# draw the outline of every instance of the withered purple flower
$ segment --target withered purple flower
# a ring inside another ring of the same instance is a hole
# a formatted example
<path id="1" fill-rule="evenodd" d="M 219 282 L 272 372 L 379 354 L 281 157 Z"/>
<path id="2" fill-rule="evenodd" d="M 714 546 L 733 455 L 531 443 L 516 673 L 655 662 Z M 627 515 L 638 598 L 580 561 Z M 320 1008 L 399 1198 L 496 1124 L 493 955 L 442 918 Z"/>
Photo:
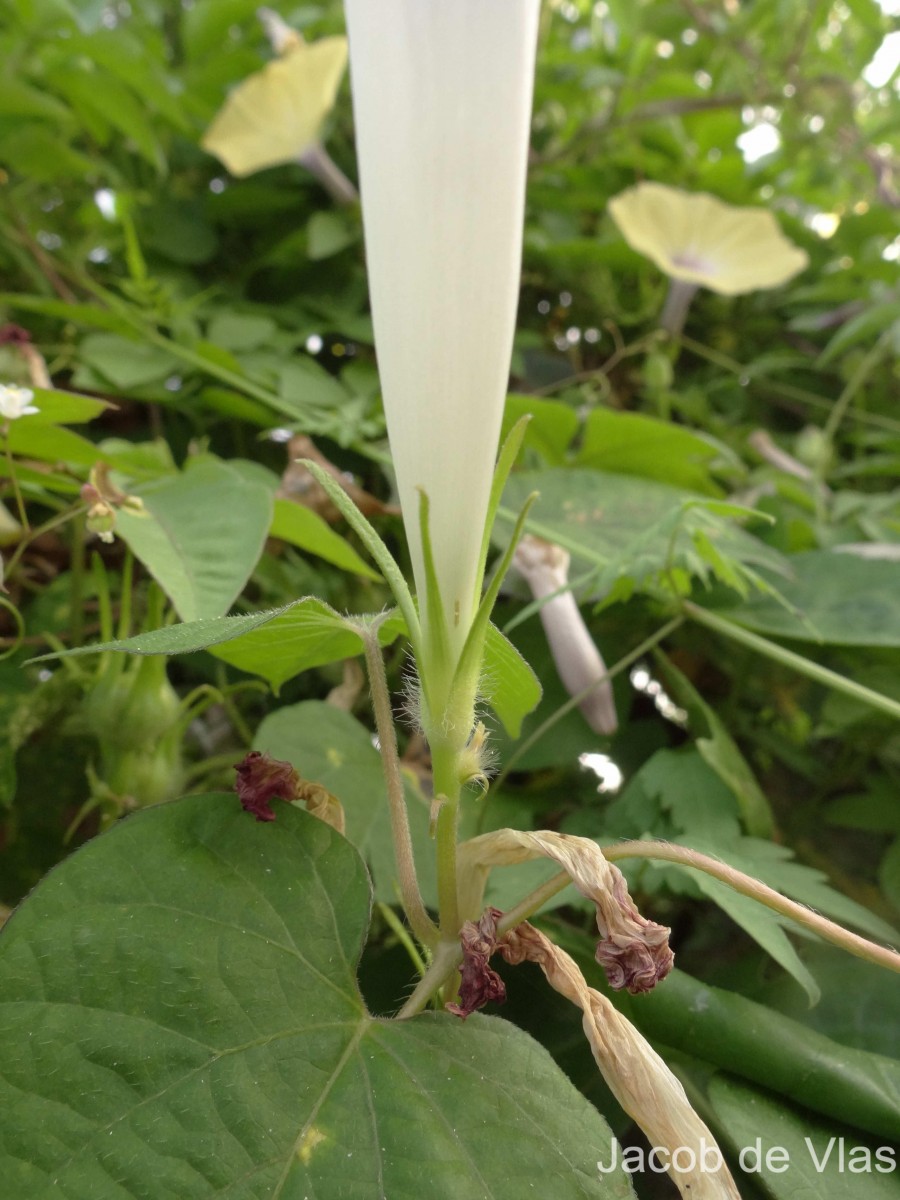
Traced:
<path id="1" fill-rule="evenodd" d="M 506 998 L 505 985 L 499 976 L 489 965 L 489 960 L 497 945 L 497 924 L 502 914 L 499 909 L 488 907 L 477 923 L 470 921 L 465 922 L 460 932 L 460 938 L 463 950 L 463 960 L 461 968 L 460 1004 L 447 1004 L 447 1010 L 464 1019 L 469 1015 L 492 1001 L 502 1003 Z"/>
<path id="2" fill-rule="evenodd" d="M 235 787 L 244 810 L 253 814 L 258 821 L 274 821 L 276 815 L 271 806 L 271 801 L 276 798 L 288 802 L 298 799 L 302 781 L 293 766 L 288 762 L 275 759 L 269 754 L 258 751 L 250 751 L 241 762 L 235 765 L 237 776 Z"/>

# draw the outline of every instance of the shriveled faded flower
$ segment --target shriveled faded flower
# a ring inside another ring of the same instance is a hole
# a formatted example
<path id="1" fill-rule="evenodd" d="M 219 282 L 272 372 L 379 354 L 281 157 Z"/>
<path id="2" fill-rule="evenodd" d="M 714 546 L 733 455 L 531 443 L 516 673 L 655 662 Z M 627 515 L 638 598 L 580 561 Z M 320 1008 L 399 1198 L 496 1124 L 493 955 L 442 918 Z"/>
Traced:
<path id="1" fill-rule="evenodd" d="M 707 193 L 692 193 L 654 182 L 643 182 L 618 194 L 608 202 L 610 214 L 630 246 L 653 261 L 674 282 L 661 321 L 663 327 L 678 332 L 696 288 L 705 287 L 727 296 L 782 285 L 808 266 L 808 255 L 784 236 L 773 214 L 768 209 L 732 206 Z"/>
<path id="2" fill-rule="evenodd" d="M 488 907 L 477 923 L 470 921 L 465 922 L 460 932 L 463 955 L 459 993 L 459 1004 L 453 1003 L 447 1005 L 447 1010 L 464 1019 L 490 1002 L 503 1002 L 506 998 L 506 988 L 501 978 L 489 965 L 489 960 L 497 947 L 497 925 L 502 914 L 499 909 Z"/>
<path id="3" fill-rule="evenodd" d="M 122 508 L 135 515 L 145 515 L 144 503 L 139 497 L 126 494 L 112 482 L 108 465 L 99 461 L 91 469 L 88 481 L 80 489 L 81 499 L 89 505 L 86 517 L 86 528 L 106 544 L 113 544 L 118 511 Z"/>
<path id="4" fill-rule="evenodd" d="M 692 1108 L 680 1082 L 636 1028 L 601 993 L 589 987 L 574 960 L 526 921 L 499 940 L 497 948 L 508 963 L 534 962 L 539 965 L 552 987 L 582 1009 L 584 1030 L 599 1070 L 619 1103 L 645 1133 L 651 1145 L 669 1150 L 666 1169 L 685 1200 L 741 1200 L 737 1188 L 719 1152 L 713 1169 L 708 1169 L 703 1147 L 717 1147 L 712 1134 Z"/>
<path id="5" fill-rule="evenodd" d="M 27 415 L 39 413 L 39 408 L 31 403 L 34 398 L 34 393 L 32 389 L 12 384 L 0 385 L 0 417 L 6 420 L 15 420 Z"/>
<path id="6" fill-rule="evenodd" d="M 310 814 L 343 834 L 345 826 L 344 812 L 340 801 L 321 785 L 302 778 L 292 764 L 260 751 L 251 751 L 235 767 L 237 778 L 235 786 L 243 809 L 253 814 L 258 821 L 266 822 L 275 820 L 276 815 L 271 806 L 272 800 L 277 799 L 297 805 L 302 802 Z"/>
<path id="7" fill-rule="evenodd" d="M 595 904 L 597 924 L 601 937 L 597 947 L 597 959 L 604 969 L 611 987 L 637 994 L 650 990 L 672 970 L 674 956 L 668 944 L 669 929 L 643 917 L 634 905 L 621 872 L 605 859 L 599 847 L 589 839 L 550 831 L 523 832 L 511 829 L 502 829 L 465 841 L 459 848 L 458 866 L 461 910 L 467 915 L 480 910 L 487 877 L 493 867 L 520 863 L 541 857 L 553 859 L 565 870 L 578 890 Z"/>
<path id="8" fill-rule="evenodd" d="M 298 797 L 301 784 L 300 776 L 291 764 L 259 751 L 251 751 L 235 767 L 237 778 L 235 787 L 244 810 L 253 814 L 258 821 L 266 822 L 275 820 L 276 815 L 271 806 L 272 800 L 277 799 L 290 802 Z"/>

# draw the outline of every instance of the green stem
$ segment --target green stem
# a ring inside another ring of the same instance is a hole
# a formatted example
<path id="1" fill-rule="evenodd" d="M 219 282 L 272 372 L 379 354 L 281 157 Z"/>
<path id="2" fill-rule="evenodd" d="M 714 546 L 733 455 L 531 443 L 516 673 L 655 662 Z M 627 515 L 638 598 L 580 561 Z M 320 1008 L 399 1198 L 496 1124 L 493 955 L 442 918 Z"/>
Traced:
<path id="1" fill-rule="evenodd" d="M 457 880 L 457 852 L 460 787 L 458 771 L 458 750 L 442 742 L 429 739 L 431 746 L 434 795 L 440 806 L 437 816 L 436 837 L 436 857 L 441 938 L 445 941 L 457 943 L 460 927 Z"/>
<path id="2" fill-rule="evenodd" d="M 383 658 L 376 627 L 369 626 L 360 630 L 364 646 L 373 709 L 385 777 L 398 878 L 404 911 L 414 934 L 423 945 L 433 946 L 438 939 L 438 931 L 427 912 L 420 893 L 416 871 L 389 692 L 385 672 Z"/>
<path id="3" fill-rule="evenodd" d="M 900 703 L 819 664 L 780 645 L 743 628 L 690 601 L 684 601 L 683 606 L 684 612 L 698 623 L 738 642 L 776 662 L 795 670 L 806 677 L 860 701 L 895 718 L 900 720 Z"/>
<path id="4" fill-rule="evenodd" d="M 410 936 L 407 929 L 390 906 L 379 901 L 377 907 L 383 919 L 393 932 L 406 951 L 420 977 L 426 973 L 427 965 L 414 941 Z"/>
<path id="5" fill-rule="evenodd" d="M 59 527 L 77 515 L 86 511 L 85 506 L 80 506 L 74 509 L 67 508 L 62 512 L 57 513 L 42 524 L 31 529 L 26 537 L 20 541 L 6 563 L 5 573 L 8 579 L 15 567 L 30 544 L 44 533 Z"/>
<path id="6" fill-rule="evenodd" d="M 440 941 L 434 950 L 432 962 L 409 998 L 397 1014 L 396 1019 L 406 1019 L 415 1015 L 424 1010 L 430 1000 L 446 982 L 454 976 L 462 959 L 462 950 L 459 940 L 452 942 Z"/>
<path id="7" fill-rule="evenodd" d="M 835 403 L 823 429 L 823 435 L 831 443 L 853 399 L 872 371 L 880 362 L 888 336 L 892 331 L 888 330 L 877 341 L 859 363 Z"/>
<path id="8" fill-rule="evenodd" d="M 768 378 L 764 379 L 766 389 L 771 393 L 833 414 L 837 402 L 803 388 Z M 748 376 L 748 367 L 734 359 L 683 334 L 678 339 L 679 344 L 686 349 L 709 362 L 740 377 Z M 879 428 L 894 432 L 900 432 L 900 421 L 870 413 L 851 413 L 851 418 L 874 428 Z M 751 383 L 757 382 L 751 377 Z"/>
<path id="9" fill-rule="evenodd" d="M 670 843 L 637 840 L 600 847 L 604 856 L 610 862 L 625 858 L 639 858 L 672 862 L 700 870 L 724 883 L 735 891 L 756 901 L 809 929 L 824 939 L 858 957 L 900 973 L 900 952 L 880 946 L 852 933 L 808 908 L 787 898 L 758 880 L 743 873 L 720 861 L 686 847 Z"/>
<path id="10" fill-rule="evenodd" d="M 417 660 L 421 663 L 423 647 L 422 633 L 417 610 L 407 583 L 399 567 L 383 541 L 363 514 L 339 483 L 317 463 L 308 459 L 300 459 L 302 463 L 318 481 L 332 501 L 365 544 L 393 593 L 407 626 L 407 632 Z"/>
<path id="11" fill-rule="evenodd" d="M 20 523 L 27 534 L 30 534 L 30 527 L 22 495 L 16 475 L 14 462 L 9 444 L 8 425 L 4 427 L 4 442 L 5 454 L 8 464 L 9 478 L 16 502 Z"/>
<path id="12" fill-rule="evenodd" d="M 70 629 L 70 644 L 74 647 L 80 646 L 84 639 L 84 590 L 86 563 L 85 558 L 85 519 L 80 514 L 75 520 L 70 530 L 71 540 L 69 583 Z"/>

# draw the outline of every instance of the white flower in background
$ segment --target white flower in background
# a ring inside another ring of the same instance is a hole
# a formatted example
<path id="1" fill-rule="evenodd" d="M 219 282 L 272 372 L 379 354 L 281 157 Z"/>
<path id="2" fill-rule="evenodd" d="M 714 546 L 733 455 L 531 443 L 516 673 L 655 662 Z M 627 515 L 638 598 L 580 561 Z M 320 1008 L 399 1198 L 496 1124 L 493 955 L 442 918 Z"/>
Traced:
<path id="1" fill-rule="evenodd" d="M 11 384 L 0 385 L 0 417 L 6 420 L 14 420 L 26 415 L 39 413 L 39 408 L 31 403 L 34 397 L 34 392 L 28 388 Z"/>
<path id="2" fill-rule="evenodd" d="M 541 602 L 540 616 L 559 676 L 570 696 L 580 696 L 579 708 L 593 731 L 602 735 L 613 735 L 618 727 L 614 696 L 606 665 L 585 623 L 576 600 L 569 586 L 570 555 L 563 548 L 526 533 L 516 548 L 513 562 L 528 584 L 534 598 Z"/>
<path id="3" fill-rule="evenodd" d="M 370 293 L 382 390 L 401 504 L 420 598 L 426 586 L 418 513 L 420 487 L 429 495 L 431 540 L 452 652 L 460 652 L 480 594 L 479 557 L 507 386 L 519 288 L 524 199 L 539 0 L 345 0 Z M 423 603 L 426 643 L 430 635 Z"/>
<path id="4" fill-rule="evenodd" d="M 324 121 L 333 106 L 346 66 L 348 45 L 344 37 L 330 37 L 308 44 L 275 15 L 264 9 L 259 13 L 279 57 L 235 86 L 202 139 L 201 147 L 221 160 L 233 176 L 242 177 L 271 166 L 299 161 L 315 172 L 318 161 L 325 153 L 318 139 Z"/>
<path id="5" fill-rule="evenodd" d="M 691 300 L 698 287 L 705 287 L 728 296 L 781 285 L 808 266 L 808 255 L 784 236 L 774 216 L 767 209 L 732 206 L 707 193 L 690 193 L 654 182 L 643 182 L 624 191 L 609 201 L 609 212 L 630 247 L 649 258 L 674 282 L 660 323 L 672 332 L 679 332 Z"/>

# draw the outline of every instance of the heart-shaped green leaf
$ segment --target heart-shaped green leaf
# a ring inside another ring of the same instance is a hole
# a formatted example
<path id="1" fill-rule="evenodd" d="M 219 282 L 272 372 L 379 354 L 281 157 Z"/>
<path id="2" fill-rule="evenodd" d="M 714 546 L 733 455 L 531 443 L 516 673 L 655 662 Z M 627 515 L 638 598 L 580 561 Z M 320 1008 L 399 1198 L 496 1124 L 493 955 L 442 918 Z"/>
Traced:
<path id="1" fill-rule="evenodd" d="M 212 457 L 194 464 L 182 474 L 163 478 L 148 485 L 142 493 L 146 511 L 138 515 L 123 507 L 118 513 L 116 529 L 161 586 L 184 621 L 221 616 L 226 613 L 246 583 L 261 554 L 272 519 L 273 498 L 267 488 Z"/>
<path id="2" fill-rule="evenodd" d="M 257 824 L 238 809 L 234 796 L 214 795 L 180 801 L 130 817 L 76 853 L 41 882 L 0 935 L 0 1175 L 8 1195 L 19 1200 L 124 1200 L 228 1196 L 229 1200 L 404 1200 L 408 1197 L 513 1200 L 532 1193 L 563 1200 L 632 1197 L 626 1174 L 599 1175 L 597 1164 L 611 1158 L 607 1125 L 533 1040 L 506 1021 L 476 1015 L 465 1023 L 443 1013 L 397 1022 L 369 1016 L 354 975 L 368 916 L 370 890 L 363 864 L 350 843 L 305 813 L 279 803 L 275 823 Z"/>

